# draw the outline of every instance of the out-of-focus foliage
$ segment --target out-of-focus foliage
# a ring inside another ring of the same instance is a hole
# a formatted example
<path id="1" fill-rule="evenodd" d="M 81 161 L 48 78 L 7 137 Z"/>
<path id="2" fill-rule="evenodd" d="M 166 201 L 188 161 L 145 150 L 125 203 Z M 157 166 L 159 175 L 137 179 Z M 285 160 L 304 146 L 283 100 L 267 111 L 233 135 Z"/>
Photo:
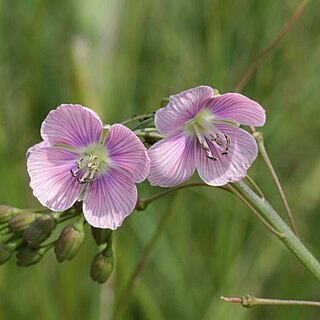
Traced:
<path id="1" fill-rule="evenodd" d="M 155 110 L 163 97 L 200 84 L 210 85 L 224 92 L 231 91 L 258 53 L 279 29 L 298 4 L 298 0 L 270 1 L 192 0 L 158 1 L 146 0 L 72 1 L 2 0 L 0 4 L 0 202 L 20 207 L 39 206 L 29 187 L 25 161 L 25 149 L 40 140 L 39 127 L 49 110 L 62 103 L 79 103 L 95 109 L 107 123 L 117 122 L 136 114 Z M 13 260 L 0 268 L 0 319 L 107 319 L 112 311 L 112 300 L 123 288 L 164 213 L 171 209 L 171 218 L 137 283 L 128 305 L 120 319 L 247 319 L 316 319 L 319 315 L 319 310 L 300 307 L 269 307 L 246 310 L 220 301 L 220 295 L 237 296 L 248 293 L 266 297 L 301 299 L 320 299 L 318 284 L 283 245 L 274 239 L 241 203 L 221 190 L 193 188 L 154 202 L 145 212 L 134 212 L 116 234 L 116 258 L 114 275 L 102 288 L 89 278 L 90 261 L 98 252 L 87 228 L 85 244 L 73 261 L 59 265 L 51 251 L 37 266 L 26 269 L 16 267 Z M 263 130 L 270 155 L 282 181 L 302 236 L 317 255 L 320 246 L 319 193 L 320 184 L 319 131 L 320 72 L 319 1 L 312 1 L 291 31 L 262 63 L 243 93 L 260 102 L 267 111 L 267 123 Z M 283 211 L 276 192 L 263 164 L 259 158 L 250 171 L 276 207 Z M 159 191 L 144 184 L 140 185 L 140 193 L 145 196 Z"/>

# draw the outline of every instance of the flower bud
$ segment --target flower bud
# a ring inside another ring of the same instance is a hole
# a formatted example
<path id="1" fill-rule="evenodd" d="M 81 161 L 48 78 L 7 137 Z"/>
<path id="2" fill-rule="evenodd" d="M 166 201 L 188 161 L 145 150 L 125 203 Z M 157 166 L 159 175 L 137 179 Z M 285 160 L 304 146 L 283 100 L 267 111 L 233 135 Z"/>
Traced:
<path id="1" fill-rule="evenodd" d="M 16 257 L 17 261 L 16 260 L 17 265 L 21 267 L 25 267 L 33 265 L 37 263 L 41 260 L 43 256 L 46 252 L 46 250 L 42 250 L 45 248 L 35 248 L 25 247 L 20 250 L 17 253 Z"/>
<path id="2" fill-rule="evenodd" d="M 3 227 L 0 231 L 0 238 L 2 235 L 6 235 L 12 232 L 12 230 L 11 229 L 7 227 Z"/>
<path id="3" fill-rule="evenodd" d="M 5 234 L 1 234 L 0 237 L 0 243 L 3 244 L 4 244 L 11 240 L 14 236 L 14 234 L 12 233 L 7 232 L 9 233 Z"/>
<path id="4" fill-rule="evenodd" d="M 17 233 L 25 231 L 35 220 L 37 217 L 37 215 L 35 213 L 31 212 L 24 212 L 16 216 L 9 221 L 9 226 L 13 232 Z"/>
<path id="5" fill-rule="evenodd" d="M 99 228 L 91 227 L 91 233 L 97 245 L 101 245 L 104 244 L 108 242 L 110 237 L 112 233 L 112 230 L 110 229 L 103 229 Z"/>
<path id="6" fill-rule="evenodd" d="M 57 223 L 56 222 L 53 217 L 49 214 L 45 214 L 33 222 L 30 226 L 24 233 L 24 239 L 28 244 L 30 247 L 34 247 L 49 238 L 52 232 L 55 228 Z"/>
<path id="7" fill-rule="evenodd" d="M 95 281 L 101 284 L 102 284 L 107 281 L 112 273 L 114 265 L 114 262 L 112 250 L 108 250 L 107 252 L 104 250 L 96 255 L 93 260 L 91 266 L 90 271 L 90 275 L 93 281 Z"/>
<path id="8" fill-rule="evenodd" d="M 20 209 L 11 207 L 7 205 L 0 205 L 0 224 L 6 223 L 12 218 L 21 212 L 23 211 Z"/>
<path id="9" fill-rule="evenodd" d="M 80 248 L 84 238 L 84 234 L 83 225 L 77 226 L 72 224 L 66 226 L 63 230 L 56 242 L 54 250 L 58 261 L 60 263 L 66 260 L 71 260 L 75 257 L 77 253 Z"/>
<path id="10" fill-rule="evenodd" d="M 6 205 L 0 205 L 0 224 L 8 222 L 12 217 L 12 210 L 10 206 Z"/>
<path id="11" fill-rule="evenodd" d="M 4 264 L 5 262 L 11 258 L 12 254 L 12 249 L 10 245 L 8 244 L 0 244 L 0 265 Z"/>

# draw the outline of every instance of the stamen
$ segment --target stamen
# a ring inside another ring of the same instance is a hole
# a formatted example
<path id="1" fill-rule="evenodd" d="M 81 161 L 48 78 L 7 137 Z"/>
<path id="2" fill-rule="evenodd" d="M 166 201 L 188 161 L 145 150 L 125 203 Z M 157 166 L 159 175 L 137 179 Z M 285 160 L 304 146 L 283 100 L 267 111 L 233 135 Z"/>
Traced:
<path id="1" fill-rule="evenodd" d="M 72 177 L 76 178 L 79 183 L 82 184 L 88 183 L 93 181 L 97 178 L 95 176 L 100 170 L 99 166 L 102 161 L 99 157 L 99 156 L 91 154 L 85 154 L 85 156 L 81 157 L 76 163 L 77 170 L 74 170 L 70 169 L 70 170 Z M 79 176 L 81 169 L 85 169 L 83 176 Z"/>
<path id="2" fill-rule="evenodd" d="M 221 155 L 227 155 L 229 153 L 229 149 L 231 144 L 231 139 L 229 135 L 225 134 L 224 135 L 226 139 L 226 144 L 225 151 L 221 153 L 223 154 Z"/>
<path id="3" fill-rule="evenodd" d="M 193 127 L 195 133 L 204 151 L 205 149 L 206 153 L 206 157 L 216 162 L 217 158 L 213 156 L 210 148 L 206 140 L 205 136 L 201 133 L 197 124 L 194 124 Z"/>
<path id="4" fill-rule="evenodd" d="M 223 145 L 222 141 L 220 139 L 218 134 L 217 133 L 214 137 L 210 132 L 210 136 L 211 138 L 210 140 L 215 142 L 219 147 L 222 147 Z"/>
<path id="5" fill-rule="evenodd" d="M 207 155 L 205 156 L 211 160 L 215 161 L 219 160 L 217 158 L 212 156 Z"/>
<path id="6" fill-rule="evenodd" d="M 201 143 L 202 148 L 206 151 L 209 151 L 210 149 L 203 140 Z"/>
<path id="7" fill-rule="evenodd" d="M 72 177 L 76 177 L 76 172 L 74 172 L 71 168 L 70 170 Z"/>

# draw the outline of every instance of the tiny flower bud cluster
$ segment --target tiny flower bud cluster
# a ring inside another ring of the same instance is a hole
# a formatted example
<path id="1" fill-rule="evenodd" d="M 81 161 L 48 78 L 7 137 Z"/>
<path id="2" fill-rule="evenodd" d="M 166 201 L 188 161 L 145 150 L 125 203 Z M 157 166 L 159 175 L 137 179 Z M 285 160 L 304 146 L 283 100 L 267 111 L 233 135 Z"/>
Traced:
<path id="1" fill-rule="evenodd" d="M 64 212 L 51 212 L 46 209 L 40 209 L 35 211 L 18 209 L 0 205 L 0 265 L 6 263 L 16 252 L 16 262 L 19 267 L 27 267 L 39 263 L 48 251 L 53 248 L 57 261 L 60 263 L 74 259 L 81 247 L 85 236 L 85 221 L 82 210 L 81 203 L 77 203 L 74 207 Z M 108 229 L 102 229 L 91 227 L 92 237 L 101 250 L 93 259 L 90 269 L 91 278 L 98 283 L 103 283 L 109 278 L 112 272 L 114 264 L 112 246 L 112 230 Z M 55 231 L 60 224 L 73 219 L 77 220 L 64 226 L 61 231 L 59 236 L 54 240 L 50 239 L 55 237 Z"/>

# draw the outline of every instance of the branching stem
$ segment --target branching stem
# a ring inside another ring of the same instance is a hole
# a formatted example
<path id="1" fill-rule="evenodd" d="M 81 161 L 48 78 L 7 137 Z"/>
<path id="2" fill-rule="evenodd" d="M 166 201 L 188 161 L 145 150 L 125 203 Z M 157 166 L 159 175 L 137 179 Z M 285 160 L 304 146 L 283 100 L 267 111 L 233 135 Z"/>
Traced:
<path id="1" fill-rule="evenodd" d="M 149 112 L 151 113 L 141 114 L 143 115 L 138 115 L 126 120 L 122 121 L 121 124 L 126 125 L 136 121 L 141 121 L 151 118 L 153 118 L 155 114 L 154 112 Z"/>
<path id="2" fill-rule="evenodd" d="M 296 255 L 296 256 L 315 277 L 320 281 L 320 264 L 319 262 L 304 245 L 301 241 L 288 226 L 282 219 L 279 214 L 275 211 L 269 203 L 265 200 L 260 199 L 244 182 L 241 181 L 237 182 L 231 184 L 249 203 L 252 206 L 258 211 L 263 218 L 283 235 L 283 236 L 280 240 L 285 244 L 290 251 Z"/>
<path id="3" fill-rule="evenodd" d="M 267 168 L 270 173 L 275 184 L 281 199 L 285 208 L 286 213 L 290 222 L 291 227 L 295 234 L 298 236 L 298 232 L 295 223 L 292 213 L 287 200 L 284 192 L 281 185 L 278 177 L 274 169 L 267 152 L 264 145 L 264 141 L 262 132 L 254 132 L 253 135 L 257 142 L 259 150 L 259 153 L 267 167 Z"/>
<path id="4" fill-rule="evenodd" d="M 255 208 L 231 185 L 233 184 L 228 184 L 229 189 L 248 207 L 260 221 L 261 222 L 276 236 L 281 240 L 284 236 L 285 235 L 276 230 L 273 226 L 269 224 L 267 220 L 265 220 Z"/>
<path id="5" fill-rule="evenodd" d="M 238 303 L 242 305 L 243 307 L 247 308 L 251 308 L 255 306 L 267 305 L 271 306 L 278 305 L 286 305 L 305 306 L 320 307 L 320 302 L 314 301 L 289 300 L 275 299 L 268 299 L 255 297 L 250 295 L 247 295 L 240 298 L 234 298 L 221 297 L 221 300 L 233 303 Z"/>

